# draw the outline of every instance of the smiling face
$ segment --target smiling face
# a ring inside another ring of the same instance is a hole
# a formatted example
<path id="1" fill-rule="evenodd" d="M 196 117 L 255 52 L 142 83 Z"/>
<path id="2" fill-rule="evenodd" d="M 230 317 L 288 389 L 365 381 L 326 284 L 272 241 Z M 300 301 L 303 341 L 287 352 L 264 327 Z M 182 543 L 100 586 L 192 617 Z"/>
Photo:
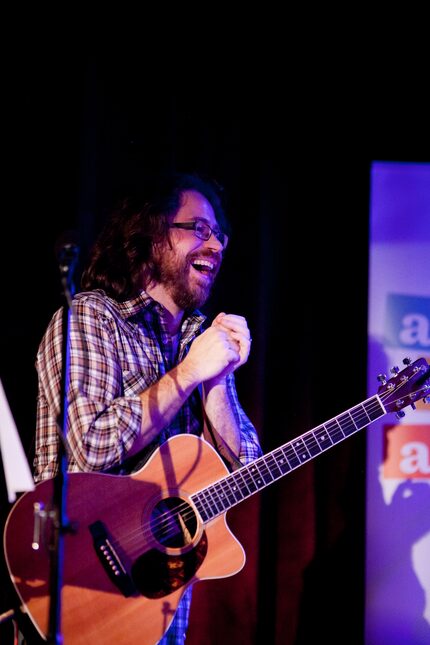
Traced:
<path id="1" fill-rule="evenodd" d="M 172 305 L 181 310 L 203 306 L 210 294 L 210 291 L 220 268 L 222 259 L 223 245 L 213 232 L 207 241 L 197 237 L 194 231 L 181 228 L 170 228 L 170 240 L 154 248 L 153 259 L 158 268 L 159 278 L 147 291 L 170 310 Z M 172 224 L 202 222 L 206 223 L 215 231 L 219 230 L 213 209 L 209 201 L 200 193 L 191 190 L 183 192 L 181 206 L 172 220 Z"/>

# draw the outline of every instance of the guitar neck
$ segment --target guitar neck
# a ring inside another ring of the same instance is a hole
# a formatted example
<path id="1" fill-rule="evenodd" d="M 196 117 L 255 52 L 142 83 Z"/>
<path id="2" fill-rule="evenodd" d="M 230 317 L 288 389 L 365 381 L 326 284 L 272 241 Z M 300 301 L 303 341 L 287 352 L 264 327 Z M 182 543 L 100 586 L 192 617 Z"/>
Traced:
<path id="1" fill-rule="evenodd" d="M 204 522 L 210 521 L 294 470 L 386 414 L 386 411 L 378 395 L 374 396 L 314 429 L 309 431 L 235 471 L 229 475 L 192 495 L 191 498 Z"/>

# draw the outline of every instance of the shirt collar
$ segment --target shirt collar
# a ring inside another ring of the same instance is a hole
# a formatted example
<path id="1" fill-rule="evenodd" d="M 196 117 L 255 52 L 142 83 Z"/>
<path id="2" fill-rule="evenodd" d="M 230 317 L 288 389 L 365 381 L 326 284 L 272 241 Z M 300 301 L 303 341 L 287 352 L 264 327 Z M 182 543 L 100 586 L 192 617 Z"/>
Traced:
<path id="1" fill-rule="evenodd" d="M 164 307 L 150 296 L 146 291 L 142 290 L 137 296 L 122 302 L 116 302 L 121 316 L 126 320 L 143 313 L 152 311 L 156 313 L 160 316 L 163 316 Z M 183 329 L 185 321 L 187 321 L 187 327 L 190 323 L 194 327 L 200 327 L 206 319 L 206 316 L 197 309 L 186 311 L 182 327 Z"/>

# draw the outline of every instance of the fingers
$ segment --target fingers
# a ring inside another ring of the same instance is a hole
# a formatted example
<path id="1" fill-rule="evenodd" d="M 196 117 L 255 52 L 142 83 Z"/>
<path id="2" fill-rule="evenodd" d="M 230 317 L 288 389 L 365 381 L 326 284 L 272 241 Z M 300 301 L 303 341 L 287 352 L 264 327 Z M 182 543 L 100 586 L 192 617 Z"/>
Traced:
<path id="1" fill-rule="evenodd" d="M 212 324 L 214 326 L 220 327 L 232 334 L 238 334 L 245 340 L 249 341 L 251 338 L 246 319 L 242 316 L 231 314 L 221 313 L 217 315 Z"/>
<path id="2" fill-rule="evenodd" d="M 247 361 L 250 353 L 251 345 L 251 339 L 249 330 L 246 319 L 242 316 L 231 314 L 219 313 L 213 321 L 212 326 L 223 333 L 226 345 L 230 354 L 234 357 L 235 369 Z"/>
<path id="3" fill-rule="evenodd" d="M 220 325 L 216 327 L 218 327 L 218 334 L 223 348 L 238 355 L 240 351 L 241 343 L 240 335 L 235 332 L 231 332 Z"/>
<path id="4" fill-rule="evenodd" d="M 213 336 L 222 344 L 218 346 L 222 350 L 220 355 L 225 352 L 224 356 L 229 361 L 230 367 L 226 368 L 227 371 L 233 371 L 248 361 L 251 345 L 251 337 L 247 322 L 243 316 L 221 312 L 214 319 L 207 332 L 211 330 L 219 332 Z"/>
<path id="5" fill-rule="evenodd" d="M 225 330 L 220 326 L 213 325 L 195 338 L 191 344 L 189 351 L 184 360 L 193 377 L 201 382 L 217 377 L 224 376 L 238 367 L 241 362 L 241 356 L 240 345 L 231 336 L 230 332 Z"/>
<path id="6" fill-rule="evenodd" d="M 252 340 L 249 334 L 249 330 L 247 333 L 241 332 L 231 331 L 227 331 L 228 334 L 230 338 L 236 341 L 241 343 L 242 342 L 251 343 Z"/>
<path id="7" fill-rule="evenodd" d="M 227 315 L 223 312 L 220 312 L 215 318 L 212 324 L 214 326 L 216 326 L 220 324 L 222 320 L 222 318 L 226 316 Z"/>

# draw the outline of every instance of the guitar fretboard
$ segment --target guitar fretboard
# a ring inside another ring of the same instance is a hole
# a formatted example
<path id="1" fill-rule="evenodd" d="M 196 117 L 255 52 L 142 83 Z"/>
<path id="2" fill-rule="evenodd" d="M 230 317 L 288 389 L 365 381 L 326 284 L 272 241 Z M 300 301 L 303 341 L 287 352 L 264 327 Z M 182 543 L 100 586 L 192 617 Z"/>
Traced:
<path id="1" fill-rule="evenodd" d="M 191 500 L 195 505 L 201 517 L 203 522 L 207 522 L 226 512 L 230 508 L 312 459 L 384 415 L 386 411 L 380 400 L 379 396 L 376 395 L 325 423 L 244 466 L 206 488 L 192 495 Z"/>

